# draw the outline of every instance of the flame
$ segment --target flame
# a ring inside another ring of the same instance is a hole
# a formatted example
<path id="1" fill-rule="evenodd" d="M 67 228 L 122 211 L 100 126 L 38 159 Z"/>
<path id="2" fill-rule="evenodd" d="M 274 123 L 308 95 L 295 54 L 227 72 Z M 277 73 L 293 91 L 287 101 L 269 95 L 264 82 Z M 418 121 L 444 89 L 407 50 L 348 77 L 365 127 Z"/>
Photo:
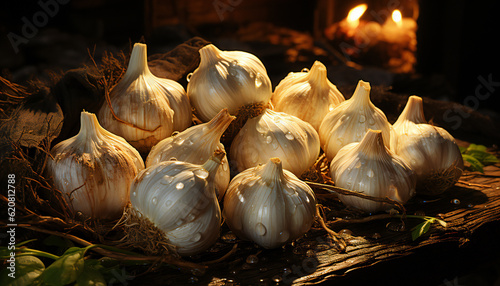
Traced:
<path id="1" fill-rule="evenodd" d="M 359 24 L 359 19 L 364 13 L 367 9 L 367 5 L 365 4 L 361 4 L 351 9 L 348 14 L 347 18 L 347 22 L 351 23 L 355 23 L 356 25 Z"/>
<path id="2" fill-rule="evenodd" d="M 397 9 L 393 11 L 392 16 L 392 20 L 398 25 L 396 26 L 401 26 L 402 24 L 402 15 L 400 11 L 400 10 Z"/>

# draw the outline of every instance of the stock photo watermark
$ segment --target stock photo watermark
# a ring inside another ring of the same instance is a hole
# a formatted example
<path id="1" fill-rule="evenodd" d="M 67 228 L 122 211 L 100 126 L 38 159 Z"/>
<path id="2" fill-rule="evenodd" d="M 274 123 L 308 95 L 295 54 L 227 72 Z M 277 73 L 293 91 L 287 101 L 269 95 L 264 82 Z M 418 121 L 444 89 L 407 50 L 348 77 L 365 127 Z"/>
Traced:
<path id="1" fill-rule="evenodd" d="M 16 178 L 15 174 L 7 174 L 7 190 L 8 194 L 7 199 L 8 199 L 7 208 L 7 214 L 8 218 L 7 231 L 6 230 L 8 243 L 7 244 L 7 248 L 10 252 L 9 258 L 6 260 L 7 264 L 8 274 L 9 277 L 14 279 L 16 274 L 16 229 L 17 225 L 16 220 L 16 190 L 15 188 Z"/>
<path id="2" fill-rule="evenodd" d="M 21 28 L 20 33 L 9 32 L 7 36 L 16 54 L 19 52 L 19 46 L 22 44 L 27 44 L 29 40 L 35 37 L 38 33 L 40 28 L 44 27 L 48 24 L 50 19 L 54 17 L 59 13 L 60 9 L 60 5 L 68 4 L 71 0 L 39 0 L 37 3 L 41 9 L 34 13 L 31 18 L 25 16 L 21 18 L 23 24 Z"/>
<path id="3" fill-rule="evenodd" d="M 496 90 L 500 85 L 500 81 L 493 79 L 493 74 L 491 73 L 485 77 L 482 75 L 477 76 L 478 83 L 475 89 L 474 95 L 470 95 L 466 97 L 463 101 L 463 105 L 474 110 L 478 110 L 480 106 L 480 102 L 488 99 Z M 468 113 L 458 106 L 454 108 L 446 110 L 443 114 L 443 120 L 448 123 L 452 123 L 454 124 L 450 127 L 455 130 L 461 126 L 463 120 L 471 116 L 472 115 Z"/>
<path id="4" fill-rule="evenodd" d="M 231 12 L 244 1 L 242 0 L 225 0 L 227 1 L 219 0 L 213 0 L 212 4 L 218 16 L 220 21 L 223 21 L 225 18 L 224 14 L 228 12 Z"/>

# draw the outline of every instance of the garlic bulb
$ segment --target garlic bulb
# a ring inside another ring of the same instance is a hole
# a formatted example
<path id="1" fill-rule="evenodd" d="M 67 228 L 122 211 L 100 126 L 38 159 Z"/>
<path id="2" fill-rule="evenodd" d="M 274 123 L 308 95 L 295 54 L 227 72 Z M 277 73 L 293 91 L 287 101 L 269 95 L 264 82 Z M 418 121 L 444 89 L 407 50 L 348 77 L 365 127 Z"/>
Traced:
<path id="1" fill-rule="evenodd" d="M 309 230 L 314 221 L 315 216 L 316 202 L 313 190 L 305 183 L 300 180 L 292 173 L 283 169 L 281 161 L 277 158 L 271 158 L 266 164 L 248 169 L 234 177 L 227 191 L 224 201 L 223 215 L 227 224 L 234 233 L 241 238 L 251 240 L 265 248 L 275 248 L 301 236 Z"/>
<path id="2" fill-rule="evenodd" d="M 447 131 L 442 128 L 430 125 L 426 121 L 424 117 L 422 99 L 416 96 L 410 96 L 407 105 L 393 126 L 393 131 L 391 134 L 391 150 L 407 161 L 417 175 L 417 192 L 422 194 L 433 195 L 440 194 L 455 184 L 460 177 L 464 168 L 462 156 L 458 147 L 454 139 Z"/>
<path id="3" fill-rule="evenodd" d="M 390 142 L 390 132 L 391 126 L 385 115 L 381 110 L 374 106 L 369 97 L 371 88 L 369 83 L 360 80 L 351 98 L 343 102 L 329 113 L 324 119 L 320 127 L 319 132 L 322 147 L 328 159 L 332 160 L 340 149 L 349 143 L 361 141 L 368 129 L 381 130 L 386 145 L 389 146 Z"/>
<path id="4" fill-rule="evenodd" d="M 193 126 L 174 136 L 166 138 L 153 147 L 147 158 L 146 163 L 147 167 L 154 165 L 162 161 L 166 161 L 174 158 L 177 160 L 197 164 L 202 164 L 207 161 L 216 149 L 224 151 L 224 146 L 220 143 L 220 139 L 225 130 L 234 119 L 227 111 L 227 109 L 224 109 L 209 122 Z M 215 179 L 216 186 L 218 197 L 222 197 L 229 184 L 230 178 L 230 172 L 226 156 L 225 155 L 221 161 L 221 166 L 218 170 Z"/>
<path id="5" fill-rule="evenodd" d="M 311 124 L 318 131 L 322 121 L 329 111 L 333 110 L 338 105 L 345 100 L 343 96 L 337 88 L 328 80 L 326 67 L 320 61 L 315 61 L 309 72 L 305 72 L 291 73 L 287 76 L 279 83 L 274 92 L 272 98 L 272 102 L 275 111 L 284 112 L 297 117 Z"/>
<path id="6" fill-rule="evenodd" d="M 100 110 L 98 116 L 102 126 L 111 132 L 122 136 L 141 152 L 146 153 L 159 141 L 171 135 L 173 131 L 182 131 L 191 125 L 192 113 L 188 98 L 183 87 L 175 81 L 154 76 L 149 70 L 147 60 L 147 48 L 145 44 L 135 43 L 126 73 L 120 81 L 112 90 L 110 94 L 111 105 L 116 116 L 124 122 L 118 121 L 113 115 L 106 101 Z"/>
<path id="7" fill-rule="evenodd" d="M 218 239 L 221 222 L 221 211 L 215 193 L 214 178 L 225 152 L 215 152 L 217 153 L 202 165 L 198 165 L 179 161 L 164 161 L 147 168 L 138 174 L 130 188 L 130 198 L 133 209 L 138 212 L 140 217 L 148 220 L 142 224 L 152 223 L 163 232 L 170 245 L 174 246 L 180 255 L 192 255 L 200 252 L 211 246 Z"/>
<path id="8" fill-rule="evenodd" d="M 299 176 L 315 163 L 320 151 L 319 138 L 315 129 L 308 123 L 294 116 L 266 109 L 261 115 L 248 120 L 233 141 L 231 145 L 231 149 L 230 153 L 231 161 L 240 172 L 244 170 L 267 162 L 271 157 L 277 157 L 281 159 L 284 168 Z"/>
<path id="9" fill-rule="evenodd" d="M 394 154 L 384 145 L 383 138 L 381 131 L 368 130 L 361 142 L 357 142 L 346 145 L 340 150 L 331 163 L 330 170 L 331 177 L 334 181 L 336 186 L 365 194 L 370 196 L 383 198 L 387 197 L 403 204 L 407 202 L 415 193 L 416 180 L 414 173 L 402 158 Z M 371 201 L 366 199 L 352 196 L 338 195 L 344 204 L 358 208 L 368 212 L 373 212 L 390 209 L 392 206 L 384 203 Z"/>
<path id="10" fill-rule="evenodd" d="M 264 66 L 260 60 L 252 54 L 240 51 L 222 51 L 211 44 L 204 47 L 199 50 L 201 57 L 200 65 L 190 76 L 187 88 L 187 92 L 192 104 L 196 110 L 198 118 L 204 122 L 208 121 L 216 115 L 222 108 L 227 108 L 230 114 L 235 115 L 240 108 L 248 104 L 255 103 L 259 103 L 267 104 L 271 98 L 272 92 L 271 82 Z"/>
<path id="11" fill-rule="evenodd" d="M 81 115 L 81 128 L 77 135 L 59 143 L 52 148 L 47 167 L 48 176 L 52 176 L 55 187 L 63 193 L 68 195 L 71 207 L 76 212 L 80 212 L 89 217 L 100 219 L 110 219 L 120 217 L 129 200 L 129 187 L 136 174 L 145 167 L 143 161 L 138 152 L 122 138 L 109 132 L 100 126 L 95 115 L 84 111 Z"/>

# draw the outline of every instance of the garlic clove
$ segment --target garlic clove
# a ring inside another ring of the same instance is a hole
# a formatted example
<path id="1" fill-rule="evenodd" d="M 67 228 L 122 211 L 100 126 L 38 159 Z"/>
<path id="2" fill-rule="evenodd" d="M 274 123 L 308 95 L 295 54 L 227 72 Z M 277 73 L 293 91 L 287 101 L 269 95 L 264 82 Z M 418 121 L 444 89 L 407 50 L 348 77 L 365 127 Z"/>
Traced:
<path id="1" fill-rule="evenodd" d="M 209 122 L 193 126 L 174 136 L 166 138 L 153 147 L 146 160 L 147 167 L 157 164 L 160 162 L 174 159 L 195 164 L 202 164 L 208 160 L 215 150 L 225 150 L 224 145 L 220 143 L 220 139 L 226 129 L 235 118 L 228 113 L 227 109 L 223 109 Z M 221 166 L 218 170 L 215 179 L 218 196 L 221 200 L 229 184 L 230 178 L 230 171 L 228 161 L 225 155 L 221 162 Z"/>
<path id="2" fill-rule="evenodd" d="M 319 129 L 319 134 L 322 148 L 329 160 L 332 160 L 340 149 L 349 143 L 361 141 L 368 129 L 381 130 L 386 145 L 389 146 L 390 142 L 390 134 L 391 126 L 383 112 L 374 105 L 370 100 L 370 92 L 371 88 L 369 83 L 360 80 L 351 98 L 343 102 L 327 114 L 322 123 Z"/>
<path id="3" fill-rule="evenodd" d="M 279 158 L 271 158 L 266 164 L 245 170 L 233 178 L 228 189 L 224 202 L 223 214 L 226 222 L 232 231 L 241 238 L 251 240 L 265 248 L 275 248 L 301 236 L 307 232 L 314 222 L 316 203 L 314 192 L 307 184 L 301 181 L 291 172 L 284 169 Z"/>
<path id="4" fill-rule="evenodd" d="M 319 137 L 313 126 L 296 117 L 287 114 L 266 109 L 262 114 L 256 117 L 249 119 L 232 142 L 230 154 L 231 162 L 240 172 L 246 169 L 265 163 L 272 157 L 277 157 L 281 159 L 284 168 L 299 176 L 315 163 L 320 151 L 319 142 Z"/>
<path id="5" fill-rule="evenodd" d="M 400 157 L 391 152 L 385 145 L 383 141 L 383 136 L 380 130 L 368 130 L 361 142 L 357 142 L 351 143 L 341 148 L 331 163 L 330 170 L 330 174 L 336 186 L 365 194 L 371 196 L 384 198 L 387 197 L 404 204 L 415 194 L 416 179 L 414 173 L 407 163 Z M 374 212 L 391 209 L 393 205 L 372 201 L 358 197 L 339 195 L 339 197 L 344 204 L 361 209 L 367 212 Z"/>
<path id="6" fill-rule="evenodd" d="M 455 184 L 461 176 L 464 167 L 461 153 L 454 139 L 447 131 L 442 128 L 427 124 L 424 116 L 422 98 L 415 96 L 410 96 L 407 104 L 398 119 L 394 124 L 391 136 L 391 150 L 406 160 L 411 167 L 417 174 L 417 192 L 421 194 L 432 195 L 441 194 Z"/>
<path id="7" fill-rule="evenodd" d="M 305 72 L 291 73 L 280 82 L 273 93 L 272 100 L 275 111 L 284 112 L 297 117 L 313 125 L 313 126 L 318 131 L 322 121 L 329 111 L 333 110 L 338 105 L 345 100 L 342 94 L 338 91 L 337 87 L 328 80 L 326 67 L 320 62 L 315 61 L 309 72 Z"/>
<path id="8" fill-rule="evenodd" d="M 104 128 L 123 137 L 141 152 L 146 153 L 159 141 L 171 135 L 173 131 L 181 131 L 191 125 L 192 114 L 189 100 L 183 87 L 175 81 L 156 77 L 149 71 L 147 60 L 147 48 L 145 44 L 135 43 L 126 73 L 120 81 L 112 90 L 110 94 L 110 103 L 117 118 L 115 118 L 107 101 L 100 109 L 98 116 Z"/>
<path id="9" fill-rule="evenodd" d="M 131 205 L 139 215 L 148 221 L 143 224 L 153 223 L 165 236 L 169 245 L 173 246 L 180 255 L 192 255 L 203 251 L 215 243 L 219 235 L 221 220 L 221 211 L 215 193 L 214 177 L 225 153 L 217 150 L 214 155 L 202 165 L 198 165 L 179 161 L 164 161 L 145 169 L 136 177 L 131 186 Z M 140 228 L 140 224 L 134 227 Z"/>
<path id="10" fill-rule="evenodd" d="M 48 161 L 46 170 L 49 177 L 52 177 L 55 187 L 68 196 L 71 209 L 75 212 L 81 212 L 86 216 L 98 219 L 113 219 L 121 216 L 129 200 L 128 195 L 130 184 L 138 172 L 144 168 L 144 163 L 139 153 L 124 139 L 102 128 L 94 114 L 83 111 L 81 115 L 81 125 L 79 133 L 75 136 L 61 142 L 54 146 L 51 150 L 51 156 Z"/>
<path id="11" fill-rule="evenodd" d="M 221 51 L 215 45 L 210 44 L 200 49 L 200 53 L 201 59 L 199 67 L 191 74 L 187 88 L 187 93 L 196 112 L 197 117 L 206 122 L 213 118 L 220 110 L 227 108 L 230 114 L 235 115 L 240 108 L 246 105 L 254 103 L 260 103 L 267 104 L 271 97 L 272 93 L 272 86 L 266 70 L 261 61 L 254 55 L 246 52 L 238 51 Z"/>

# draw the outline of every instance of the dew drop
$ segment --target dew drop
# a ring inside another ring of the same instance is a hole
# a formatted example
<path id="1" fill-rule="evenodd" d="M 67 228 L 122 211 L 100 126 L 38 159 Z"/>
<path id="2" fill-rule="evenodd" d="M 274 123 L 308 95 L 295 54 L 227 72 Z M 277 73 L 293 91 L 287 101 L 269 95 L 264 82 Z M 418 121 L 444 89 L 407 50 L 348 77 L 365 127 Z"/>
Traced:
<path id="1" fill-rule="evenodd" d="M 63 182 L 64 186 L 68 186 L 69 185 L 69 181 L 65 179 L 64 181 L 63 179 Z"/>
<path id="2" fill-rule="evenodd" d="M 178 189 L 179 190 L 184 188 L 184 184 L 181 182 L 180 182 L 176 184 L 176 189 Z"/>
<path id="3" fill-rule="evenodd" d="M 309 69 L 308 68 L 304 68 L 300 71 L 305 73 L 309 72 Z"/>
<path id="4" fill-rule="evenodd" d="M 374 171 L 370 169 L 369 171 L 368 169 L 367 176 L 371 178 L 372 177 L 374 177 Z"/>
<path id="5" fill-rule="evenodd" d="M 187 216 L 187 221 L 190 222 L 194 221 L 195 217 L 196 218 L 195 214 L 191 213 Z"/>
<path id="6" fill-rule="evenodd" d="M 135 190 L 132 194 L 134 197 L 137 196 L 137 192 Z"/>
<path id="7" fill-rule="evenodd" d="M 246 259 L 246 263 L 251 264 L 259 263 L 258 262 L 259 260 L 257 256 L 255 255 L 249 255 Z"/>
<path id="8" fill-rule="evenodd" d="M 282 280 L 282 276 L 278 275 L 276 275 L 272 277 L 272 281 L 276 283 L 280 283 Z"/>
<path id="9" fill-rule="evenodd" d="M 153 197 L 152 199 L 152 203 L 153 205 L 157 205 L 158 201 L 157 197 Z"/>
<path id="10" fill-rule="evenodd" d="M 281 242 L 285 242 L 289 239 L 290 233 L 289 235 L 288 231 L 283 231 L 279 233 L 279 241 Z"/>
<path id="11" fill-rule="evenodd" d="M 330 104 L 329 107 L 329 111 L 331 111 L 336 107 L 332 104 Z"/>
<path id="12" fill-rule="evenodd" d="M 353 235 L 353 232 L 351 230 L 347 229 L 343 229 L 339 231 L 339 234 L 344 235 Z"/>
<path id="13" fill-rule="evenodd" d="M 284 268 L 283 269 L 283 274 L 286 275 L 292 274 L 292 270 L 290 268 L 286 267 Z"/>
<path id="14" fill-rule="evenodd" d="M 267 136 L 266 139 L 266 143 L 268 144 L 272 142 L 272 137 L 271 136 Z"/>
<path id="15" fill-rule="evenodd" d="M 358 161 L 355 166 L 356 169 L 360 168 L 362 165 L 360 161 Z"/>
<path id="16" fill-rule="evenodd" d="M 201 179 L 205 179 L 209 176 L 209 172 L 204 169 L 198 169 L 194 171 L 193 170 L 194 175 Z"/>
<path id="17" fill-rule="evenodd" d="M 262 84 L 262 80 L 260 74 L 257 74 L 255 78 L 255 85 L 258 89 Z"/>
<path id="18" fill-rule="evenodd" d="M 168 160 L 171 161 L 177 161 L 177 158 L 176 157 L 172 157 Z"/>
<path id="19" fill-rule="evenodd" d="M 375 120 L 372 118 L 370 118 L 368 122 L 370 126 L 371 125 L 375 125 Z"/>
<path id="20" fill-rule="evenodd" d="M 191 239 L 192 242 L 197 242 L 201 240 L 202 236 L 203 235 L 199 232 L 195 234 L 194 234 L 192 238 Z"/>
<path id="21" fill-rule="evenodd" d="M 190 82 L 191 78 L 193 74 L 194 73 L 189 73 L 186 78 L 187 82 Z"/>
<path id="22" fill-rule="evenodd" d="M 291 140 L 295 139 L 294 138 L 293 134 L 290 132 L 289 132 L 285 135 L 286 139 Z"/>
<path id="23" fill-rule="evenodd" d="M 170 207 L 173 203 L 171 200 L 167 200 L 165 203 L 165 205 L 166 207 Z"/>
<path id="24" fill-rule="evenodd" d="M 256 228 L 256 233 L 259 235 L 264 236 L 267 232 L 267 230 L 265 226 L 261 223 L 257 223 Z"/>
<path id="25" fill-rule="evenodd" d="M 316 255 L 315 251 L 311 249 L 310 249 L 306 251 L 305 256 L 308 257 L 315 257 Z"/>
<path id="26" fill-rule="evenodd" d="M 163 180 L 168 184 L 172 183 L 172 182 L 174 178 L 174 177 L 166 175 L 163 177 Z"/>
<path id="27" fill-rule="evenodd" d="M 343 142 L 341 138 L 337 138 L 336 143 L 338 146 L 342 146 L 343 144 Z"/>
<path id="28" fill-rule="evenodd" d="M 451 203 L 455 205 L 459 205 L 461 203 L 459 199 L 453 199 L 452 198 Z"/>
<path id="29" fill-rule="evenodd" d="M 366 117 L 364 115 L 360 115 L 359 118 L 359 123 L 364 123 L 366 121 Z"/>

